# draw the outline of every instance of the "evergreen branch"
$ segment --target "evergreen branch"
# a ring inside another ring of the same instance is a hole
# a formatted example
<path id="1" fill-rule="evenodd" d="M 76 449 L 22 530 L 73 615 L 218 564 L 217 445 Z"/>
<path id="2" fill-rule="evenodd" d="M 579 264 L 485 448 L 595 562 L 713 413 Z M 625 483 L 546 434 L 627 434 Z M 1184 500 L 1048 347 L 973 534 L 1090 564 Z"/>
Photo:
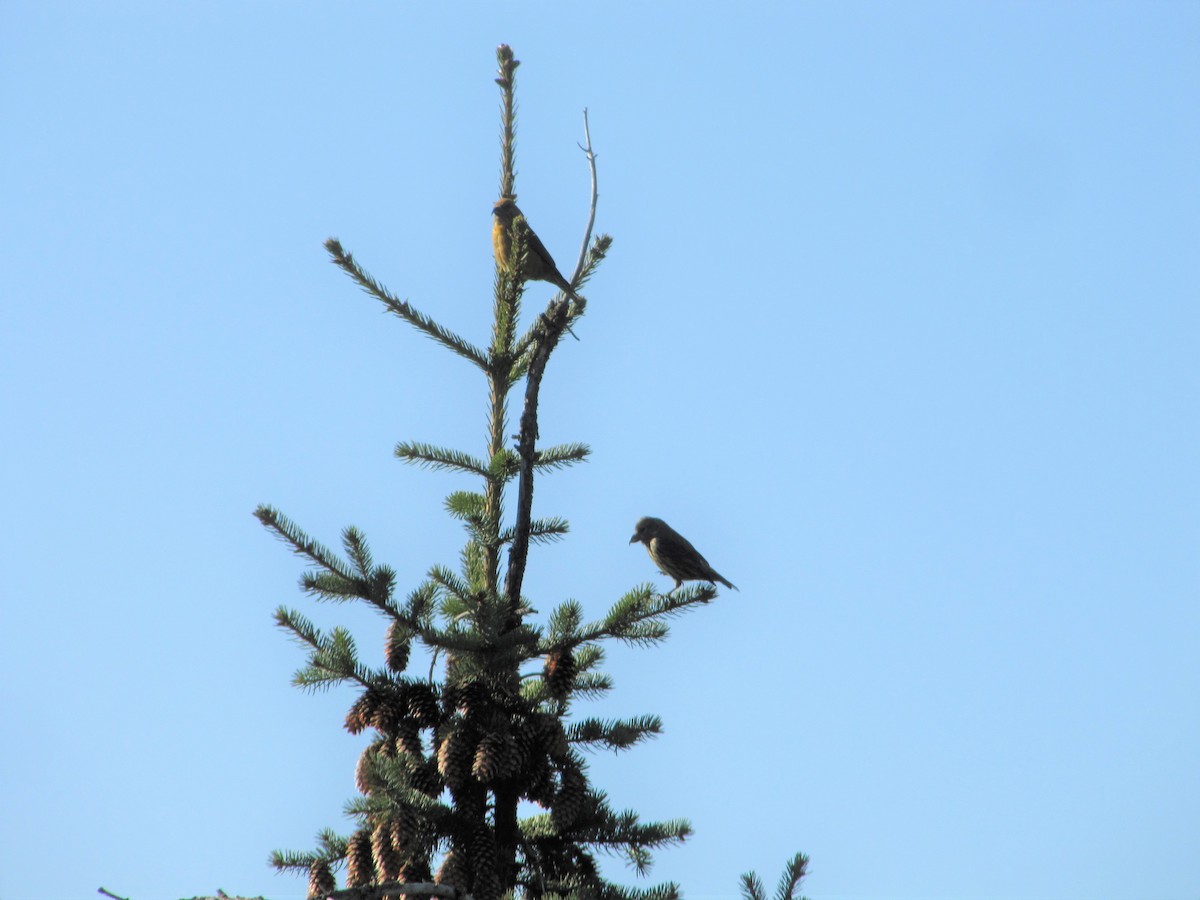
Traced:
<path id="1" fill-rule="evenodd" d="M 646 645 L 662 641 L 668 633 L 668 627 L 662 619 L 684 613 L 693 607 L 711 601 L 716 595 L 715 588 L 705 585 L 694 585 L 664 594 L 655 593 L 652 585 L 646 584 L 634 589 L 614 605 L 604 620 L 590 625 L 579 633 L 576 643 L 591 642 L 603 637 L 612 637 L 634 644 Z"/>
<path id="2" fill-rule="evenodd" d="M 493 339 L 490 351 L 491 365 L 488 371 L 488 447 L 489 471 L 486 479 L 483 513 L 476 529 L 478 540 L 467 547 L 474 551 L 464 555 L 464 570 L 472 584 L 484 586 L 491 595 L 498 591 L 501 547 L 498 537 L 503 516 L 504 488 L 513 473 L 513 454 L 505 446 L 508 430 L 508 398 L 512 384 L 511 373 L 514 357 L 512 351 L 513 336 L 523 293 L 523 283 L 509 268 L 498 264 L 496 268 Z M 518 262 L 516 272 L 524 268 L 526 249 L 522 241 L 522 234 L 516 234 L 511 250 Z M 513 181 L 509 172 L 508 182 Z"/>
<path id="3" fill-rule="evenodd" d="M 502 105 L 502 136 L 501 140 L 502 154 L 501 162 L 502 168 L 500 191 L 500 197 L 512 196 L 515 177 L 515 73 L 520 62 L 514 58 L 511 48 L 502 43 L 497 49 L 497 56 L 499 64 L 499 76 L 494 80 L 501 87 Z"/>
<path id="4" fill-rule="evenodd" d="M 347 816 L 359 817 L 381 816 L 395 812 L 397 807 L 410 809 L 433 821 L 442 821 L 450 817 L 451 811 L 447 806 L 405 783 L 403 769 L 388 769 L 378 763 L 390 761 L 385 758 L 381 760 L 377 757 L 369 763 L 384 783 L 385 797 L 374 795 L 359 795 L 345 802 L 343 810 Z"/>
<path id="5" fill-rule="evenodd" d="M 347 557 L 356 565 L 359 575 L 364 579 L 370 579 L 373 568 L 373 561 L 371 552 L 362 533 L 352 525 L 343 530 L 342 538 Z"/>
<path id="6" fill-rule="evenodd" d="M 605 721 L 594 718 L 585 719 L 572 723 L 567 729 L 567 738 L 570 743 L 589 749 L 606 749 L 617 751 L 626 749 L 662 733 L 662 722 L 658 716 L 648 715 L 626 720 L 615 720 Z"/>
<path id="7" fill-rule="evenodd" d="M 442 618 L 449 622 L 457 623 L 468 617 L 472 616 L 477 610 L 477 606 L 454 594 L 446 594 L 442 599 L 439 605 L 439 612 Z"/>
<path id="8" fill-rule="evenodd" d="M 487 474 L 498 482 L 506 482 L 519 473 L 520 469 L 519 457 L 511 449 L 501 448 L 491 459 Z"/>
<path id="9" fill-rule="evenodd" d="M 562 539 L 569 531 L 569 524 L 565 519 L 558 517 L 535 520 L 530 522 L 528 538 L 531 542 L 544 543 L 551 543 Z M 515 533 L 513 528 L 507 528 L 500 533 L 500 544 L 511 542 L 515 539 Z"/>
<path id="10" fill-rule="evenodd" d="M 327 660 L 326 667 L 332 670 L 336 667 L 342 669 L 366 686 L 374 680 L 359 665 L 356 644 L 350 632 L 345 627 L 337 626 L 331 632 L 327 645 L 317 652 L 323 654 L 323 662 Z"/>
<path id="11" fill-rule="evenodd" d="M 614 688 L 611 676 L 604 673 L 587 672 L 576 675 L 570 694 L 572 698 L 591 700 L 600 699 Z M 552 697 L 540 671 L 529 676 L 521 685 L 521 696 L 528 703 L 534 706 L 549 704 L 552 710 L 557 709 L 560 702 L 557 698 Z"/>
<path id="12" fill-rule="evenodd" d="M 744 900 L 766 900 L 766 894 L 764 885 L 758 875 L 754 871 L 745 873 L 741 876 L 741 895 Z"/>
<path id="13" fill-rule="evenodd" d="M 318 565 L 350 581 L 354 580 L 355 574 L 348 569 L 343 561 L 333 554 L 330 550 L 314 540 L 279 511 L 271 506 L 263 504 L 256 509 L 254 515 L 279 538 L 291 546 L 296 554 L 307 558 Z"/>
<path id="14" fill-rule="evenodd" d="M 352 681 L 366 687 L 378 680 L 378 676 L 358 662 L 355 643 L 347 630 L 339 626 L 335 628 L 319 648 L 311 652 L 308 667 L 297 672 L 292 682 L 300 687 L 322 688 L 343 682 Z"/>
<path id="15" fill-rule="evenodd" d="M 352 638 L 346 630 L 340 627 L 336 628 L 328 635 L 323 633 L 309 620 L 297 611 L 281 606 L 275 612 L 276 625 L 293 633 L 293 637 L 311 648 L 307 666 L 297 671 L 293 677 L 292 685 L 313 690 L 326 689 L 340 683 L 352 681 L 366 686 L 373 681 L 372 674 L 358 663 L 356 648 Z"/>
<path id="16" fill-rule="evenodd" d="M 392 900 L 392 898 L 431 898 L 431 900 L 471 900 L 472 896 L 456 886 L 432 882 L 392 882 L 340 889 L 330 894 L 326 900 Z M 514 895 L 510 892 L 501 900 L 515 900 Z M 540 900 L 555 900 L 547 896 Z M 195 900 L 208 900 L 208 898 L 195 898 Z M 559 898 L 559 900 L 573 900 L 570 898 Z M 581 900 L 577 896 L 574 900 Z"/>
<path id="17" fill-rule="evenodd" d="M 276 610 L 274 616 L 276 625 L 292 632 L 294 638 L 314 649 L 322 647 L 326 639 L 322 632 L 308 619 L 299 612 L 281 605 Z"/>
<path id="18" fill-rule="evenodd" d="M 606 884 L 600 900 L 681 900 L 680 888 L 676 882 L 668 882 L 660 885 L 644 889 L 632 888 L 619 885 Z"/>
<path id="19" fill-rule="evenodd" d="M 485 497 L 478 492 L 468 491 L 456 491 L 448 496 L 444 504 L 446 510 L 450 515 L 476 526 L 483 520 Z"/>
<path id="20" fill-rule="evenodd" d="M 537 471 L 561 469 L 586 460 L 590 455 L 591 451 L 587 445 L 580 443 L 571 443 L 548 448 L 538 451 L 534 466 Z"/>
<path id="21" fill-rule="evenodd" d="M 294 672 L 291 684 L 296 687 L 313 692 L 323 691 L 355 680 L 344 674 L 335 672 L 311 664 Z"/>
<path id="22" fill-rule="evenodd" d="M 603 792 L 589 792 L 588 798 L 594 808 L 588 819 L 570 828 L 569 839 L 611 854 L 625 854 L 632 846 L 645 851 L 683 844 L 694 833 L 690 824 L 684 818 L 651 823 L 641 823 L 637 814 L 630 809 L 616 815 L 608 806 Z M 522 819 L 519 824 L 523 837 L 530 841 L 545 840 L 564 836 L 550 812 Z"/>
<path id="23" fill-rule="evenodd" d="M 325 241 L 325 246 L 335 264 L 341 268 L 365 291 L 380 300 L 388 310 L 406 321 L 439 343 L 472 362 L 485 371 L 488 365 L 485 353 L 460 336 L 442 326 L 428 316 L 415 309 L 407 302 L 396 297 L 380 284 L 356 262 L 351 254 L 346 252 L 338 240 L 331 237 Z"/>
<path id="24" fill-rule="evenodd" d="M 559 833 L 550 813 L 540 813 L 520 820 L 519 825 L 523 837 L 529 841 L 534 841 L 557 837 Z"/>
<path id="25" fill-rule="evenodd" d="M 587 798 L 592 808 L 585 821 L 577 823 L 564 834 L 555 822 L 553 814 L 545 814 L 524 819 L 520 823 L 520 830 L 525 839 L 525 846 L 552 846 L 562 840 L 591 847 L 607 854 L 623 856 L 633 865 L 640 875 L 647 872 L 652 862 L 651 850 L 683 842 L 692 834 L 691 826 L 684 820 L 676 820 L 646 824 L 639 823 L 637 814 L 628 810 L 616 815 L 608 806 L 605 794 L 590 791 Z M 607 891 L 625 892 L 627 889 L 606 883 L 603 896 L 611 896 Z M 625 896 L 623 892 L 612 896 Z"/>
<path id="26" fill-rule="evenodd" d="M 601 263 L 605 260 L 613 242 L 613 238 L 605 233 L 597 236 L 590 249 L 579 277 L 579 285 L 585 285 L 598 268 Z"/>
<path id="27" fill-rule="evenodd" d="M 582 605 L 577 600 L 569 600 L 562 603 L 551 612 L 547 624 L 547 633 L 539 648 L 543 653 L 562 648 L 574 646 L 573 639 L 577 634 L 582 621 L 583 613 Z"/>
<path id="28" fill-rule="evenodd" d="M 432 581 L 465 604 L 474 605 L 471 589 L 467 583 L 445 566 L 435 565 L 430 570 L 429 577 Z"/>
<path id="29" fill-rule="evenodd" d="M 488 646 L 488 642 L 485 638 L 469 632 L 451 629 L 421 628 L 417 633 L 425 644 L 431 648 L 438 650 L 452 652 L 463 652 L 478 651 Z"/>
<path id="30" fill-rule="evenodd" d="M 613 682 L 610 675 L 602 673 L 586 673 L 577 675 L 572 693 L 577 696 L 588 699 L 598 699 L 613 689 Z"/>
<path id="31" fill-rule="evenodd" d="M 310 851 L 290 851 L 276 850 L 271 853 L 270 864 L 278 871 L 293 871 L 307 873 L 314 862 L 325 860 L 326 856 Z"/>
<path id="32" fill-rule="evenodd" d="M 327 827 L 318 833 L 317 838 L 320 850 L 316 851 L 273 851 L 270 858 L 272 866 L 281 871 L 290 869 L 295 870 L 304 870 L 305 875 L 314 862 L 323 861 L 335 866 L 346 857 L 349 839 L 337 834 Z"/>
<path id="33" fill-rule="evenodd" d="M 591 644 L 578 647 L 575 651 L 574 655 L 577 673 L 587 672 L 602 662 L 604 658 L 604 651 L 602 646 L 598 644 Z"/>
<path id="34" fill-rule="evenodd" d="M 490 381 L 508 387 L 511 383 L 511 369 L 514 361 L 513 350 L 514 335 L 520 312 L 524 291 L 524 281 L 515 274 L 523 269 L 527 252 L 523 232 L 518 230 L 512 235 L 511 258 L 518 261 L 516 265 L 510 266 L 497 265 L 494 278 L 494 306 L 492 338 L 489 348 L 491 363 L 488 373 Z"/>
<path id="35" fill-rule="evenodd" d="M 774 900 L 805 900 L 797 893 L 807 873 L 808 857 L 798 852 L 786 865 L 776 888 Z M 762 881 L 756 872 L 751 871 L 743 874 L 740 878 L 741 886 L 741 895 L 744 900 L 766 900 L 766 892 Z"/>
<path id="36" fill-rule="evenodd" d="M 352 599 L 366 600 L 381 609 L 394 615 L 398 612 L 390 600 L 395 581 L 395 571 L 386 566 L 377 566 L 367 579 L 355 577 L 349 579 L 332 572 L 306 572 L 301 575 L 300 584 L 302 590 L 322 600 L 345 602 Z"/>
<path id="37" fill-rule="evenodd" d="M 787 864 L 778 884 L 774 900 L 801 900 L 796 893 L 807 873 L 808 857 L 801 853 L 797 853 Z"/>
<path id="38" fill-rule="evenodd" d="M 349 842 L 347 837 L 336 833 L 332 829 L 326 828 L 318 832 L 317 840 L 325 859 L 332 861 L 343 859 L 346 854 Z"/>
<path id="39" fill-rule="evenodd" d="M 640 876 L 645 876 L 649 871 L 652 865 L 653 859 L 652 855 L 646 848 L 638 846 L 631 846 L 625 849 L 629 864 L 636 872 Z"/>
<path id="40" fill-rule="evenodd" d="M 404 611 L 394 617 L 402 622 L 411 630 L 418 633 L 423 633 L 432 629 L 433 605 L 437 597 L 439 585 L 430 580 L 423 583 L 415 589 L 408 595 Z"/>
<path id="41" fill-rule="evenodd" d="M 481 523 L 480 535 L 467 542 L 460 551 L 461 572 L 469 584 L 480 586 L 494 593 L 499 576 L 497 570 L 499 546 L 495 539 L 485 539 L 484 532 L 489 529 L 499 527 L 502 514 L 503 491 L 498 483 L 489 481 L 487 486 L 490 497 L 485 515 L 485 522 Z"/>
<path id="42" fill-rule="evenodd" d="M 539 322 L 536 320 L 516 342 L 514 352 L 517 358 L 511 373 L 513 383 L 526 375 L 531 361 L 530 350 L 537 338 Z M 584 265 L 582 272 L 574 283 L 577 289 L 584 286 L 606 256 L 613 239 L 608 234 L 600 234 L 596 239 Z M 582 316 L 583 308 L 573 302 L 568 311 L 568 326 Z"/>
<path id="43" fill-rule="evenodd" d="M 396 574 L 390 566 L 377 566 L 368 581 L 368 591 L 366 599 L 382 610 L 394 615 L 396 611 L 392 598 L 395 586 Z"/>
<path id="44" fill-rule="evenodd" d="M 666 622 L 654 621 L 635 623 L 625 629 L 618 637 L 628 644 L 641 647 L 647 647 L 664 642 L 669 635 L 669 627 Z"/>
<path id="45" fill-rule="evenodd" d="M 517 358 L 510 371 L 510 388 L 527 375 L 530 358 L 529 350 L 532 343 L 537 322 L 535 322 L 519 340 L 516 345 Z"/>
<path id="46" fill-rule="evenodd" d="M 397 457 L 407 462 L 436 469 L 447 469 L 460 471 L 487 478 L 489 474 L 488 469 L 481 460 L 463 452 L 416 442 L 401 442 L 396 445 L 394 452 Z"/>
<path id="47" fill-rule="evenodd" d="M 693 835 L 691 824 L 684 818 L 651 823 L 641 823 L 637 814 L 630 809 L 616 815 L 606 808 L 594 823 L 580 832 L 580 840 L 602 849 L 619 848 L 623 845 L 634 845 L 646 848 L 660 849 L 664 847 L 680 845 Z"/>
<path id="48" fill-rule="evenodd" d="M 301 589 L 306 593 L 312 594 L 321 599 L 343 602 L 353 599 L 367 599 L 370 595 L 370 586 L 363 578 L 347 578 L 337 573 L 326 571 L 310 571 L 302 574 L 300 580 Z"/>

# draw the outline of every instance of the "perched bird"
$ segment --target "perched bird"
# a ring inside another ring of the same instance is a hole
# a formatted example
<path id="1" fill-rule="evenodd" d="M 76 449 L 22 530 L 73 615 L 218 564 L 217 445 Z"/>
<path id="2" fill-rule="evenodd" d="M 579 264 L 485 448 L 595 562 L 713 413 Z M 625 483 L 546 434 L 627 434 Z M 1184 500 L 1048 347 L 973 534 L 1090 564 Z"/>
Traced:
<path id="1" fill-rule="evenodd" d="M 516 262 L 511 259 L 513 228 L 520 229 L 526 250 L 525 265 L 519 275 L 524 280 L 548 281 L 575 301 L 580 299 L 557 267 L 552 257 L 542 242 L 528 224 L 524 216 L 512 198 L 505 197 L 495 202 L 493 210 L 493 245 L 496 262 L 502 268 L 508 269 Z"/>
<path id="2" fill-rule="evenodd" d="M 662 520 L 654 517 L 646 517 L 639 520 L 629 543 L 640 542 L 644 543 L 652 560 L 663 573 L 675 580 L 675 589 L 681 587 L 683 582 L 693 580 L 719 582 L 736 591 L 737 587 L 715 571 L 703 556 L 684 538 Z"/>

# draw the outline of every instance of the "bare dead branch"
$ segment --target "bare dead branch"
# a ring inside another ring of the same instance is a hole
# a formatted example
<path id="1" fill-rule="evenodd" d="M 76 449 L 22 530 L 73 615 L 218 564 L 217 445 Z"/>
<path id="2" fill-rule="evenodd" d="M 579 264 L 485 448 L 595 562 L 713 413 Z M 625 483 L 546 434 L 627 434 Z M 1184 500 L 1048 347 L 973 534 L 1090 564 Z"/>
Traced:
<path id="1" fill-rule="evenodd" d="M 529 547 L 532 510 L 534 469 L 537 458 L 536 442 L 538 437 L 538 406 L 541 381 L 550 355 L 569 326 L 572 309 L 570 301 L 565 297 L 552 301 L 531 330 L 532 345 L 526 377 L 525 401 L 521 417 L 517 448 L 520 461 L 517 507 L 505 584 L 505 596 L 513 613 L 521 606 L 520 598 Z M 584 269 L 598 202 L 598 186 L 594 152 L 591 143 L 586 108 L 584 112 L 585 145 L 581 147 L 587 156 L 591 178 L 591 195 L 588 220 L 582 249 L 571 281 L 577 281 Z"/>

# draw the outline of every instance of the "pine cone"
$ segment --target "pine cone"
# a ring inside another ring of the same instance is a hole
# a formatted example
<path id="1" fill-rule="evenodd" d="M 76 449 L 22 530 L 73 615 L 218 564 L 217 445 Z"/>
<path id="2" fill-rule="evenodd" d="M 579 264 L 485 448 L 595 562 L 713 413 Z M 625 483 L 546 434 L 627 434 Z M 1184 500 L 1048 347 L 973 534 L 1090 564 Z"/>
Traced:
<path id="1" fill-rule="evenodd" d="M 525 769 L 525 786 L 523 792 L 526 797 L 546 809 L 551 809 L 556 792 L 556 787 L 553 777 L 553 772 L 547 757 L 541 755 L 527 765 Z"/>
<path id="2" fill-rule="evenodd" d="M 526 718 L 519 718 L 514 721 L 513 736 L 518 755 L 518 761 L 521 769 L 526 769 L 534 757 L 541 754 L 538 740 L 536 727 Z"/>
<path id="3" fill-rule="evenodd" d="M 382 782 L 371 770 L 374 757 L 381 755 L 392 756 L 390 743 L 381 738 L 373 742 L 364 749 L 357 763 L 355 773 L 355 783 L 360 793 L 365 795 L 373 793 L 382 786 Z"/>
<path id="4" fill-rule="evenodd" d="M 486 784 L 496 780 L 510 777 L 516 773 L 519 767 L 519 754 L 514 739 L 507 733 L 494 733 L 485 736 L 479 744 L 473 759 L 472 773 L 477 780 Z"/>
<path id="5" fill-rule="evenodd" d="M 476 874 L 478 875 L 480 869 L 494 869 L 496 864 L 496 851 L 494 835 L 492 830 L 485 822 L 478 822 L 471 836 L 471 854 L 475 863 Z"/>
<path id="6" fill-rule="evenodd" d="M 491 900 L 500 896 L 500 881 L 497 874 L 497 855 L 493 830 L 482 822 L 477 825 L 470 842 L 474 876 L 472 892 L 476 900 Z"/>
<path id="7" fill-rule="evenodd" d="M 410 715 L 420 727 L 429 728 L 435 727 L 439 724 L 440 718 L 436 695 L 429 685 L 422 683 L 411 683 L 405 686 L 402 693 Z"/>
<path id="8" fill-rule="evenodd" d="M 569 751 L 569 743 L 563 726 L 559 718 L 550 714 L 540 713 L 533 717 L 532 722 L 537 732 L 543 750 L 549 757 L 557 762 L 562 761 L 568 757 Z"/>
<path id="9" fill-rule="evenodd" d="M 470 880 L 465 863 L 465 855 L 456 848 L 452 848 L 446 855 L 434 878 L 434 883 L 449 885 L 456 887 L 463 891 L 470 890 Z"/>
<path id="10" fill-rule="evenodd" d="M 418 814 L 409 807 L 396 805 L 393 809 L 389 824 L 392 844 L 401 856 L 406 859 L 411 856 L 416 847 L 416 834 L 418 826 Z"/>
<path id="11" fill-rule="evenodd" d="M 310 865 L 307 900 L 324 900 L 336 890 L 336 882 L 330 868 L 329 863 L 325 860 L 317 860 Z"/>
<path id="12" fill-rule="evenodd" d="M 379 822 L 372 833 L 372 852 L 379 883 L 392 881 L 397 879 L 401 865 L 401 856 L 393 845 L 391 825 L 387 822 Z"/>
<path id="13" fill-rule="evenodd" d="M 456 697 L 456 706 L 469 718 L 475 719 L 481 718 L 492 705 L 492 699 L 491 692 L 484 682 L 476 680 L 466 683 L 459 688 Z"/>
<path id="14" fill-rule="evenodd" d="M 365 828 L 354 833 L 349 842 L 347 850 L 347 887 L 362 887 L 371 884 L 374 879 L 373 855 L 371 834 Z"/>
<path id="15" fill-rule="evenodd" d="M 423 757 L 411 756 L 406 756 L 401 758 L 408 776 L 409 784 L 415 789 L 431 797 L 436 797 L 441 794 L 445 786 L 438 770 L 436 761 L 425 761 Z"/>
<path id="16" fill-rule="evenodd" d="M 359 734 L 369 726 L 378 702 L 378 695 L 373 691 L 368 689 L 357 699 L 348 712 L 345 722 L 345 728 L 352 734 Z"/>
<path id="17" fill-rule="evenodd" d="M 411 884 L 420 883 L 427 883 L 433 880 L 428 859 L 410 860 L 402 866 L 398 881 Z"/>
<path id="18" fill-rule="evenodd" d="M 412 719 L 405 719 L 398 725 L 395 740 L 395 747 L 397 751 L 405 752 L 423 758 L 424 752 L 419 729 Z"/>
<path id="19" fill-rule="evenodd" d="M 585 806 L 587 783 L 586 778 L 578 767 L 572 765 L 563 768 L 561 772 L 561 787 L 554 799 L 551 810 L 551 819 L 561 834 L 577 821 Z"/>
<path id="20" fill-rule="evenodd" d="M 576 856 L 576 864 L 581 875 L 587 880 L 594 883 L 599 877 L 598 867 L 594 856 L 586 851 L 580 850 Z"/>
<path id="21" fill-rule="evenodd" d="M 385 652 L 385 662 L 388 668 L 394 672 L 401 673 L 407 668 L 410 652 L 412 638 L 409 630 L 398 622 L 393 621 L 387 630 Z"/>
<path id="22" fill-rule="evenodd" d="M 543 673 L 543 680 L 551 697 L 560 700 L 565 700 L 569 695 L 573 687 L 577 673 L 577 666 L 573 655 L 569 649 L 552 651 L 546 657 Z"/>
<path id="23" fill-rule="evenodd" d="M 401 704 L 396 696 L 381 694 L 373 709 L 369 720 L 372 727 L 381 733 L 390 737 L 395 735 L 399 729 L 406 716 L 406 710 Z"/>
<path id="24" fill-rule="evenodd" d="M 438 770 L 449 785 L 454 788 L 464 783 L 471 774 L 475 750 L 476 735 L 473 729 L 468 727 L 462 719 L 453 720 L 438 749 Z"/>
<path id="25" fill-rule="evenodd" d="M 479 744 L 474 754 L 471 772 L 477 780 L 485 784 L 492 782 L 496 777 L 499 768 L 498 749 L 494 735 L 487 735 Z"/>

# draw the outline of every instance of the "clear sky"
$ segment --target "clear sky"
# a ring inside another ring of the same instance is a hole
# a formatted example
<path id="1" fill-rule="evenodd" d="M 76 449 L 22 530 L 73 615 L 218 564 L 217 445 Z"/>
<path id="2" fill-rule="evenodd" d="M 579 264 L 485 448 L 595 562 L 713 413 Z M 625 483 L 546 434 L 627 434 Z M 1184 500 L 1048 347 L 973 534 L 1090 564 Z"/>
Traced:
<path id="1" fill-rule="evenodd" d="M 499 171 L 494 46 L 510 42 L 519 58 L 519 202 L 564 269 L 578 252 L 589 192 L 580 113 L 588 107 L 601 178 L 598 228 L 616 237 L 610 260 L 588 286 L 589 313 L 552 361 L 543 395 L 542 438 L 591 444 L 591 462 L 540 482 L 536 512 L 571 519 L 572 536 L 533 553 L 526 591 L 540 610 L 574 596 L 595 618 L 631 586 L 658 576 L 630 535 L 638 516 L 663 516 L 742 589 L 679 621 L 661 650 L 612 649 L 616 691 L 592 715 L 662 714 L 666 734 L 624 756 L 593 759 L 596 783 L 649 818 L 690 817 L 696 838 L 659 856 L 652 880 L 679 880 L 689 898 L 734 897 L 739 873 L 754 867 L 771 885 L 793 851 L 810 853 L 813 900 L 1196 900 L 1200 829 L 1200 53 L 1200 5 L 1185 2 L 453 4 L 7 0 L 0 9 L 0 471 L 0 711 L 0 900 L 92 898 L 98 885 L 137 900 L 215 892 L 302 899 L 306 886 L 266 867 L 272 848 L 308 849 L 319 828 L 342 828 L 361 741 L 340 729 L 351 692 L 308 697 L 288 684 L 303 655 L 271 622 L 278 603 L 353 628 L 368 659 L 380 659 L 382 622 L 364 610 L 317 606 L 295 588 L 303 567 L 250 516 L 268 501 L 327 543 L 356 523 L 408 589 L 435 563 L 455 563 L 463 535 L 441 504 L 465 480 L 403 466 L 390 453 L 399 439 L 481 449 L 486 396 L 474 370 L 383 312 L 327 260 L 321 241 L 334 234 L 389 288 L 476 341 L 487 340 L 493 272 L 488 231 Z"/>

